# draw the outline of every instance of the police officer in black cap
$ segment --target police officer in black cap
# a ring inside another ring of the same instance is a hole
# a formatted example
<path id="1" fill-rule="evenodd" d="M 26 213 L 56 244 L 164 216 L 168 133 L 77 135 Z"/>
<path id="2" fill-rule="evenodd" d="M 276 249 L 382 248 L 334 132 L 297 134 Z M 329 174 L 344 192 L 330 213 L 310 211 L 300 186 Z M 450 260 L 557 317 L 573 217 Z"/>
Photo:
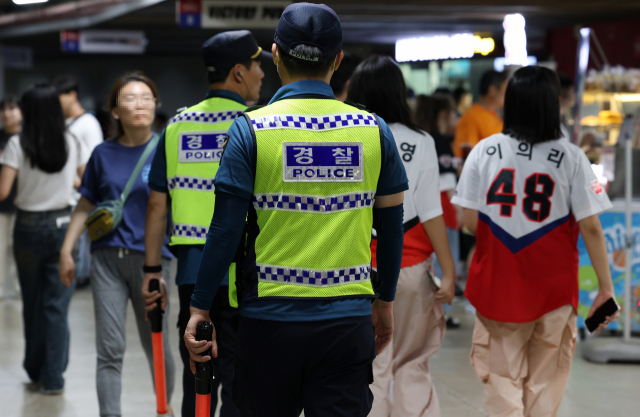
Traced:
<path id="1" fill-rule="evenodd" d="M 191 302 L 191 317 L 184 337 L 193 361 L 203 362 L 209 358 L 198 355 L 211 345 L 214 357 L 219 350 L 216 342 L 195 341 L 196 325 L 209 319 L 208 308 L 234 256 L 236 247 L 243 234 L 247 211 L 249 229 L 242 278 L 238 285 L 241 318 L 238 330 L 233 397 L 243 416 L 298 417 L 303 409 L 306 417 L 367 416 L 372 404 L 372 360 L 390 343 L 393 330 L 393 302 L 401 262 L 403 238 L 403 199 L 408 181 L 391 132 L 383 120 L 362 108 L 337 101 L 328 82 L 343 59 L 342 32 L 338 15 L 326 6 L 299 2 L 286 8 L 279 22 L 272 51 L 283 85 L 266 107 L 248 111 L 233 124 L 216 179 L 216 205 Z M 372 280 L 370 245 L 374 206 L 381 221 L 377 229 L 378 275 L 382 283 L 375 293 Z"/>
<path id="2" fill-rule="evenodd" d="M 169 123 L 160 140 L 149 177 L 151 192 L 148 205 L 146 229 L 145 277 L 142 288 L 149 310 L 153 308 L 157 299 L 161 297 L 163 306 L 167 304 L 166 288 L 161 271 L 161 248 L 166 229 L 167 217 L 170 207 L 172 216 L 171 245 L 178 261 L 176 282 L 179 288 L 180 308 L 179 320 L 181 357 L 184 363 L 182 417 L 195 416 L 195 398 L 194 377 L 189 368 L 189 355 L 184 343 L 183 335 L 190 316 L 189 307 L 207 231 L 215 204 L 213 181 L 218 168 L 225 136 L 234 119 L 247 108 L 247 102 L 254 102 L 258 100 L 263 74 L 261 67 L 261 59 L 272 60 L 271 54 L 263 52 L 248 30 L 220 33 L 207 40 L 201 48 L 210 87 L 204 101 L 177 114 Z M 233 276 L 231 282 L 227 273 L 215 298 L 209 301 L 207 309 L 219 333 L 220 355 L 213 361 L 216 380 L 212 383 L 216 394 L 218 384 L 222 383 L 222 397 L 221 416 L 226 417 L 241 415 L 231 399 L 237 318 L 238 313 Z M 153 278 L 161 280 L 161 293 L 148 291 L 148 281 Z M 211 416 L 215 412 L 218 398 L 215 393 L 211 398 Z"/>

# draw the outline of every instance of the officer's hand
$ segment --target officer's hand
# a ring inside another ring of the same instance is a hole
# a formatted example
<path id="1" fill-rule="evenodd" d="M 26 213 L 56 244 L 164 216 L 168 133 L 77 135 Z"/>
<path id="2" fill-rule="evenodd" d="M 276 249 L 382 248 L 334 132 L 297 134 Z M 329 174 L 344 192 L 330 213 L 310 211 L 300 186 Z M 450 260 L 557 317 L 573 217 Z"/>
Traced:
<path id="1" fill-rule="evenodd" d="M 141 292 L 146 304 L 145 308 L 146 312 L 146 320 L 148 320 L 148 313 L 154 310 L 156 306 L 156 301 L 162 297 L 161 306 L 163 312 L 168 304 L 168 300 L 166 284 L 162 276 L 162 272 L 158 272 L 156 273 L 145 273 L 142 285 Z M 157 291 L 149 292 L 149 281 L 152 279 L 158 279 L 160 284 L 160 292 Z"/>
<path id="2" fill-rule="evenodd" d="M 192 373 L 196 373 L 195 362 L 205 362 L 211 360 L 210 355 L 202 356 L 199 354 L 211 347 L 213 357 L 218 357 L 218 349 L 216 341 L 216 334 L 215 325 L 213 328 L 212 341 L 196 341 L 196 332 L 197 324 L 202 321 L 206 321 L 211 322 L 208 311 L 190 307 L 191 317 L 187 325 L 184 337 L 185 344 L 190 354 L 190 366 Z"/>
<path id="3" fill-rule="evenodd" d="M 441 287 L 435 294 L 435 301 L 441 304 L 451 303 L 455 295 L 455 276 L 451 275 L 444 275 L 441 282 Z"/>
<path id="4" fill-rule="evenodd" d="M 386 302 L 379 299 L 376 299 L 372 305 L 372 320 L 374 327 L 376 341 L 376 355 L 379 355 L 387 346 L 391 341 L 393 333 L 393 302 Z"/>

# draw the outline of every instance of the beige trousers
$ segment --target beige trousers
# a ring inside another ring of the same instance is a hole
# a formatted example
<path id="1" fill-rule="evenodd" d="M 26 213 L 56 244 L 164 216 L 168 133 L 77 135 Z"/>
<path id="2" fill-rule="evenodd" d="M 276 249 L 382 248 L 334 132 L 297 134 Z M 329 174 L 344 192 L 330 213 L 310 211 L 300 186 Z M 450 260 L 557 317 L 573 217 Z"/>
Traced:
<path id="1" fill-rule="evenodd" d="M 471 354 L 471 363 L 477 375 L 484 382 L 485 409 L 490 417 L 552 417 L 556 415 L 564 393 L 576 344 L 576 314 L 572 305 L 566 305 L 544 315 L 535 321 L 524 323 L 512 323 L 489 320 L 478 313 L 476 317 Z"/>
<path id="2" fill-rule="evenodd" d="M 438 398 L 429 371 L 429 359 L 440 347 L 446 328 L 442 305 L 435 302 L 433 289 L 427 274 L 427 268 L 431 267 L 430 260 L 417 265 L 401 269 L 399 277 L 394 305 L 394 330 L 392 342 L 373 362 L 374 383 L 370 387 L 374 395 L 374 401 L 369 417 L 440 417 Z M 393 380 L 393 403 L 390 395 Z"/>

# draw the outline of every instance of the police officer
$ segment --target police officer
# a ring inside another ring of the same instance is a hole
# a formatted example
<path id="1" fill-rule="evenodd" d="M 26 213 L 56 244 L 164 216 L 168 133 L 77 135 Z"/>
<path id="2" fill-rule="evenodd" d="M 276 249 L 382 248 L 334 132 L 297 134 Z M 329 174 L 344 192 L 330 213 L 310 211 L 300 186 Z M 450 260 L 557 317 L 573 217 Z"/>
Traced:
<path id="1" fill-rule="evenodd" d="M 304 408 L 305 416 L 366 416 L 371 407 L 372 360 L 390 342 L 393 329 L 392 307 L 401 259 L 403 236 L 402 202 L 408 181 L 392 135 L 385 122 L 366 110 L 336 101 L 328 81 L 343 59 L 341 26 L 338 16 L 327 6 L 299 2 L 286 8 L 279 22 L 272 51 L 283 85 L 266 107 L 248 112 L 233 123 L 217 176 L 215 209 L 191 304 L 191 317 L 184 337 L 193 361 L 207 361 L 198 355 L 211 345 L 214 357 L 222 352 L 214 333 L 214 342 L 195 341 L 196 324 L 209 318 L 208 308 L 224 277 L 243 233 L 247 211 L 249 227 L 242 277 L 238 283 L 241 316 L 237 338 L 233 397 L 243 416 L 298 416 Z M 377 300 L 372 286 L 370 245 L 374 206 L 381 220 L 378 236 L 378 274 L 382 282 Z"/>
<path id="2" fill-rule="evenodd" d="M 178 260 L 177 282 L 180 300 L 179 328 L 180 332 L 180 353 L 184 363 L 182 416 L 195 416 L 195 397 L 194 378 L 189 369 L 189 355 L 182 338 L 189 318 L 189 305 L 215 201 L 214 178 L 218 168 L 224 140 L 233 120 L 246 108 L 246 101 L 258 101 L 263 74 L 260 58 L 271 59 L 271 55 L 262 51 L 249 31 L 222 32 L 208 40 L 202 46 L 202 54 L 207 70 L 210 89 L 204 101 L 177 114 L 170 122 L 160 140 L 149 178 L 151 193 L 148 205 L 146 225 L 146 272 L 142 290 L 147 300 L 148 310 L 153 308 L 156 300 L 162 296 L 163 309 L 167 302 L 165 284 L 159 271 L 162 237 L 165 233 L 169 208 L 172 215 L 171 244 Z M 207 309 L 217 328 L 221 353 L 214 365 L 216 380 L 222 382 L 222 400 L 221 417 L 236 416 L 240 413 L 231 400 L 235 335 L 237 323 L 237 303 L 235 299 L 234 264 L 229 272 L 225 274 L 216 298 L 210 300 Z M 161 293 L 148 293 L 148 280 L 155 277 L 161 281 Z M 217 395 L 212 395 L 212 416 L 216 409 Z"/>

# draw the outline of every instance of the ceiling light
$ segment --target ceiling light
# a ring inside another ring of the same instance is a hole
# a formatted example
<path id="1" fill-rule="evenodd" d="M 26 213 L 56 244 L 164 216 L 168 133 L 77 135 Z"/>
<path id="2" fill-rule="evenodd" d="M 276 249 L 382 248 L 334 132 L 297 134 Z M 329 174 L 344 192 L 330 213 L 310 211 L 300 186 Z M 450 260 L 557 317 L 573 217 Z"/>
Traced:
<path id="1" fill-rule="evenodd" d="M 14 3 L 18 5 L 24 5 L 40 3 L 48 2 L 48 0 L 13 0 L 13 4 Z"/>
<path id="2" fill-rule="evenodd" d="M 412 61 L 435 60 L 466 58 L 472 58 L 475 52 L 475 39 L 473 34 L 469 33 L 462 33 L 460 34 L 448 35 L 426 36 L 418 38 L 401 39 L 396 42 L 396 61 L 401 62 Z"/>
<path id="3" fill-rule="evenodd" d="M 504 41 L 506 65 L 517 65 L 526 66 L 528 65 L 527 54 L 527 39 L 525 30 L 526 22 L 524 17 L 520 14 L 516 13 L 516 14 L 505 15 L 503 26 L 505 30 L 504 37 Z"/>

